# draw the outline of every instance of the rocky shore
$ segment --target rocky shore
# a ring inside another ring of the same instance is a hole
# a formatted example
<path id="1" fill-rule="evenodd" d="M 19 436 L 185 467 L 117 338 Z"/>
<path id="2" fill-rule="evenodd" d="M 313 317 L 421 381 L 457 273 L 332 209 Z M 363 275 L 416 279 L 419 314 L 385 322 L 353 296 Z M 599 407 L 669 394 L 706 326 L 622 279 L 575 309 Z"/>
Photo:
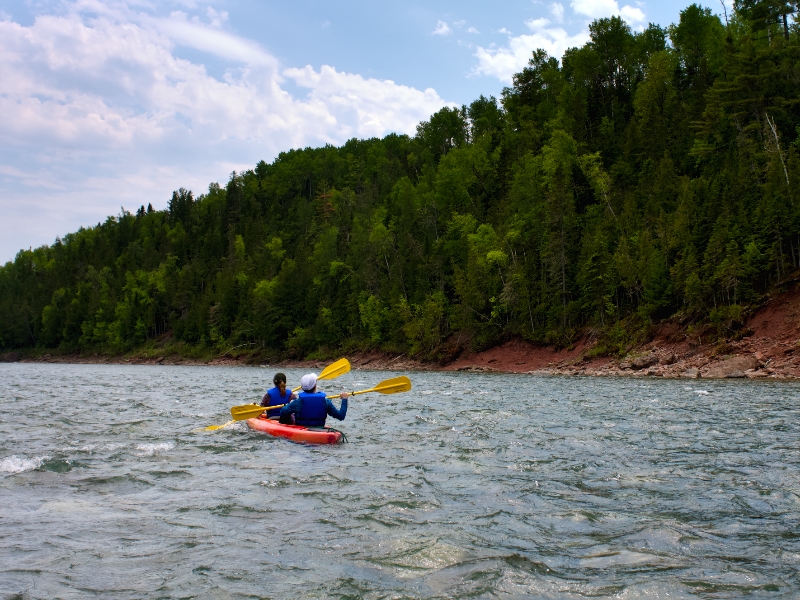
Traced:
<path id="1" fill-rule="evenodd" d="M 712 344 L 673 324 L 664 324 L 649 342 L 633 349 L 623 358 L 593 357 L 593 341 L 582 339 L 569 350 L 536 345 L 520 340 L 514 340 L 482 352 L 462 354 L 448 364 L 422 362 L 403 355 L 396 356 L 377 352 L 346 355 L 354 368 L 369 370 L 425 370 L 522 373 L 562 375 L 691 378 L 751 378 L 800 379 L 800 286 L 795 286 L 791 291 L 775 296 L 745 322 L 748 335 L 738 340 Z M 217 357 L 207 361 L 189 359 L 178 356 L 132 356 L 112 357 L 97 355 L 56 355 L 46 354 L 33 358 L 10 352 L 0 358 L 6 362 L 22 361 L 29 362 L 132 364 L 187 365 L 244 365 L 292 368 L 322 369 L 326 361 L 284 361 L 268 364 L 255 365 L 246 357 Z"/>

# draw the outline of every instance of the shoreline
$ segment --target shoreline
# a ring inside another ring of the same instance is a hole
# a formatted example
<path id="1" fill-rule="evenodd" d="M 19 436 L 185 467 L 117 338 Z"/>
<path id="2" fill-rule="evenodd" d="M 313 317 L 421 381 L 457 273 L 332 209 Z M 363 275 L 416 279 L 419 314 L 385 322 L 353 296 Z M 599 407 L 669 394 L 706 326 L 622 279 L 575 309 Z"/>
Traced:
<path id="1" fill-rule="evenodd" d="M 684 344 L 661 344 L 649 342 L 623 360 L 610 357 L 586 357 L 587 344 L 577 346 L 571 350 L 560 350 L 530 344 L 521 340 L 514 340 L 482 352 L 465 354 L 448 364 L 428 363 L 407 358 L 379 353 L 344 354 L 354 370 L 379 371 L 457 372 L 606 377 L 645 377 L 722 379 L 726 378 L 800 380 L 800 349 L 796 343 L 782 344 L 767 340 L 757 340 L 756 346 L 766 343 L 784 353 L 783 357 L 767 356 L 748 341 L 739 342 L 739 347 L 726 354 L 715 354 L 715 349 L 700 347 L 688 349 L 677 347 Z M 252 363 L 245 358 L 217 357 L 207 361 L 176 356 L 135 357 L 68 354 L 37 357 L 24 357 L 8 362 L 70 364 L 101 364 L 179 366 L 232 366 L 275 369 L 288 368 L 319 370 L 326 366 L 331 360 L 284 360 L 276 362 Z"/>
<path id="2" fill-rule="evenodd" d="M 626 357 L 593 356 L 595 340 L 584 337 L 568 349 L 534 344 L 518 338 L 480 352 L 462 351 L 446 364 L 418 361 L 403 354 L 394 355 L 379 351 L 344 353 L 354 369 L 369 370 L 412 370 L 416 371 L 510 373 L 545 375 L 610 376 L 688 378 L 800 379 L 800 284 L 791 289 L 772 297 L 743 323 L 748 335 L 737 340 L 709 343 L 689 327 L 667 322 L 654 327 L 650 341 L 628 350 Z M 332 360 L 305 360 L 259 361 L 246 354 L 236 357 L 222 355 L 207 360 L 187 358 L 174 354 L 157 355 L 151 348 L 150 355 L 111 356 L 71 354 L 30 357 L 12 351 L 0 357 L 3 362 L 35 362 L 85 364 L 132 364 L 210 366 L 253 366 L 257 367 L 321 369 Z"/>

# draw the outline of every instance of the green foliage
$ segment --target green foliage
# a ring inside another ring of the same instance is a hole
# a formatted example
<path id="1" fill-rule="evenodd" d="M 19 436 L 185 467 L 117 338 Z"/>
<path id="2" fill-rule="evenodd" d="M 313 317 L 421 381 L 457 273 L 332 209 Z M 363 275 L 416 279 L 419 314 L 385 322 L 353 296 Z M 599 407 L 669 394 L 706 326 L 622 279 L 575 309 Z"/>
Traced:
<path id="1" fill-rule="evenodd" d="M 710 322 L 716 331 L 718 338 L 722 340 L 734 337 L 742 329 L 743 325 L 742 320 L 743 310 L 740 305 L 733 304 L 719 307 L 711 310 L 709 316 Z"/>
<path id="2" fill-rule="evenodd" d="M 389 310 L 380 299 L 375 296 L 362 293 L 363 300 L 359 304 L 359 311 L 361 318 L 361 323 L 370 341 L 377 344 L 386 339 L 386 329 L 390 320 L 390 315 Z"/>
<path id="3" fill-rule="evenodd" d="M 609 356 L 624 357 L 633 348 L 647 341 L 648 331 L 647 322 L 636 315 L 631 315 L 625 319 L 616 321 L 602 330 L 595 344 L 590 351 L 589 356 Z"/>
<path id="4" fill-rule="evenodd" d="M 800 45 L 794 2 L 741 0 L 727 23 L 696 4 L 683 9 L 676 25 L 634 32 L 618 16 L 593 22 L 588 44 L 568 50 L 560 60 L 539 49 L 498 100 L 482 96 L 467 107 L 444 108 L 419 125 L 415 137 L 391 134 L 382 139 L 351 140 L 342 146 L 288 151 L 196 196 L 182 188 L 173 193 L 165 212 L 141 207 L 33 250 L 23 251 L 0 269 L 0 348 L 38 347 L 63 351 L 154 352 L 165 345 L 196 356 L 245 352 L 267 357 L 328 357 L 341 348 L 372 347 L 440 359 L 459 345 L 488 346 L 511 336 L 568 346 L 584 330 L 598 335 L 597 352 L 621 355 L 646 336 L 652 323 L 678 313 L 720 338 L 741 335 L 743 313 L 771 288 L 800 269 Z"/>
<path id="5" fill-rule="evenodd" d="M 403 328 L 410 345 L 410 353 L 415 354 L 423 353 L 427 358 L 432 358 L 434 353 L 448 333 L 447 316 L 448 300 L 442 292 L 437 291 L 431 294 L 420 304 L 410 304 L 402 297 L 397 306 L 397 311 L 404 323 Z"/>

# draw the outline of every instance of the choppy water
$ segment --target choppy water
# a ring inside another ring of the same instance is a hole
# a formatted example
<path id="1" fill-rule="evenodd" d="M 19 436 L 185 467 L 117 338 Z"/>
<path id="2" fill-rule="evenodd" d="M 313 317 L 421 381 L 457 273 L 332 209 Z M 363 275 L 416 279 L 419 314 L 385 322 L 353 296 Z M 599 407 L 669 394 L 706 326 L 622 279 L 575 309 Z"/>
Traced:
<path id="1" fill-rule="evenodd" d="M 415 373 L 413 393 L 393 396 L 367 395 L 355 398 L 342 428 L 350 444 L 310 448 L 249 431 L 241 424 L 216 432 L 196 432 L 195 427 L 227 421 L 227 407 L 259 399 L 273 373 L 271 369 L 16 364 L 0 366 L 0 594 L 20 598 L 206 598 L 315 597 L 348 598 L 465 597 L 535 598 L 800 597 L 800 386 L 791 383 L 606 379 L 469 374 Z M 326 386 L 329 392 L 368 387 L 397 373 L 353 372 Z M 300 372 L 288 371 L 290 383 L 299 380 Z"/>

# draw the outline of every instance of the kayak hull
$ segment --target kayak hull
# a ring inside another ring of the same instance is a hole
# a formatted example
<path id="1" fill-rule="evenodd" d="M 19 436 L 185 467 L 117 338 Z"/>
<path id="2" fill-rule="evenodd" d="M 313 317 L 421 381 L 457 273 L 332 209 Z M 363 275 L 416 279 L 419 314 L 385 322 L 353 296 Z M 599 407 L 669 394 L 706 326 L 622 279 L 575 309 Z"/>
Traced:
<path id="1" fill-rule="evenodd" d="M 292 425 L 284 425 L 275 420 L 271 420 L 263 417 L 259 417 L 246 420 L 247 424 L 251 429 L 263 432 L 278 437 L 283 437 L 298 443 L 317 444 L 336 444 L 342 442 L 342 433 L 326 428 L 318 428 L 310 429 L 304 426 Z"/>

